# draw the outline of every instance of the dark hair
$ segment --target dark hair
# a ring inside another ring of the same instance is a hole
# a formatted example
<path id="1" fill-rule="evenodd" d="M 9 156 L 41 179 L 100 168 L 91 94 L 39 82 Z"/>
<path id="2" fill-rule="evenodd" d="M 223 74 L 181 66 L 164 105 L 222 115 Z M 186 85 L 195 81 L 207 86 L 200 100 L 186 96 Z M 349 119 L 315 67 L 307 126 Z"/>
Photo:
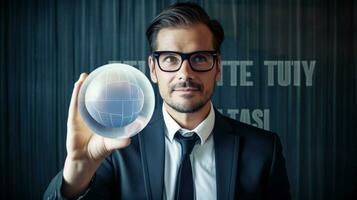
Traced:
<path id="1" fill-rule="evenodd" d="M 221 25 L 218 21 L 210 19 L 210 18 L 203 8 L 197 4 L 190 2 L 180 2 L 172 5 L 168 7 L 164 10 L 157 16 L 153 20 L 146 30 L 146 36 L 148 40 L 150 47 L 151 52 L 157 50 L 157 35 L 160 30 L 164 28 L 173 27 L 177 27 L 191 25 L 201 23 L 207 26 L 211 31 L 213 35 L 213 46 L 215 50 L 219 53 L 221 44 L 224 38 L 224 33 L 223 29 Z"/>

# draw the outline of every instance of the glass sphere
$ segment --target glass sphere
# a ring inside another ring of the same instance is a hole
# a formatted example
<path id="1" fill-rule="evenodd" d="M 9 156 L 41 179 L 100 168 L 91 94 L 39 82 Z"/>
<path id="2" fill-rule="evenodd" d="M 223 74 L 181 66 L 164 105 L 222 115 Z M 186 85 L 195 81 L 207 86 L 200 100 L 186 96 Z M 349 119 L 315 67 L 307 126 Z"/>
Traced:
<path id="1" fill-rule="evenodd" d="M 88 127 L 95 133 L 104 137 L 115 138 L 128 138 L 140 132 L 148 123 L 153 113 L 155 104 L 155 98 L 153 89 L 150 82 L 142 72 L 135 68 L 125 64 L 114 63 L 102 66 L 91 72 L 82 85 L 79 95 L 78 106 L 82 118 Z"/>

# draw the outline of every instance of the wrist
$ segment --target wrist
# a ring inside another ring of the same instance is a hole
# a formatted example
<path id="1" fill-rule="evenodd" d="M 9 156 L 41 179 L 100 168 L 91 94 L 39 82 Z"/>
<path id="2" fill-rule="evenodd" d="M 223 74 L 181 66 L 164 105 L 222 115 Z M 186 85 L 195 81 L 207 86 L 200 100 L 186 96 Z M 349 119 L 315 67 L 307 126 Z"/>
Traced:
<path id="1" fill-rule="evenodd" d="M 93 176 L 94 176 L 96 170 L 99 166 L 99 163 L 90 161 L 83 161 L 73 160 L 68 157 L 67 156 L 65 163 L 63 171 L 63 177 L 62 192 L 64 196 L 73 198 L 74 197 L 75 197 L 81 193 L 87 188 L 91 181 Z"/>

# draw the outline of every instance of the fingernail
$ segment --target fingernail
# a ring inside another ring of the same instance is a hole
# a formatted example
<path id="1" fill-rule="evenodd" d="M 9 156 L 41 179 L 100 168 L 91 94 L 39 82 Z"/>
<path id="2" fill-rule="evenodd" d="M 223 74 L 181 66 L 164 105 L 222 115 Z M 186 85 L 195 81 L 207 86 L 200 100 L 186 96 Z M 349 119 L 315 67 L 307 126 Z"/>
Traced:
<path id="1" fill-rule="evenodd" d="M 85 77 L 85 73 L 81 73 L 79 79 L 80 80 L 81 80 Z"/>

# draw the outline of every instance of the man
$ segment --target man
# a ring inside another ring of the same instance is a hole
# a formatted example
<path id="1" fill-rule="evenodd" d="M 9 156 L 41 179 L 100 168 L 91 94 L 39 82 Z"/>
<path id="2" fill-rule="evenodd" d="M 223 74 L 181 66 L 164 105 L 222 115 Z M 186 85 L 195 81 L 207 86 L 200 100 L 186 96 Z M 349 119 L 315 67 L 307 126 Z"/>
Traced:
<path id="1" fill-rule="evenodd" d="M 162 109 L 157 109 L 147 127 L 140 133 L 130 139 L 122 139 L 118 140 L 105 138 L 92 133 L 85 125 L 79 115 L 77 105 L 78 92 L 87 74 L 81 75 L 74 88 L 69 111 L 67 141 L 66 147 L 68 153 L 63 170 L 53 179 L 44 195 L 44 199 L 78 198 L 89 199 L 244 199 L 290 199 L 289 187 L 281 145 L 277 135 L 239 122 L 223 116 L 213 108 L 211 100 L 216 81 L 220 79 L 221 70 L 220 47 L 223 40 L 223 30 L 218 22 L 210 19 L 202 8 L 192 3 L 176 3 L 158 15 L 147 29 L 147 35 L 152 52 L 148 59 L 151 80 L 158 85 L 163 102 Z"/>

